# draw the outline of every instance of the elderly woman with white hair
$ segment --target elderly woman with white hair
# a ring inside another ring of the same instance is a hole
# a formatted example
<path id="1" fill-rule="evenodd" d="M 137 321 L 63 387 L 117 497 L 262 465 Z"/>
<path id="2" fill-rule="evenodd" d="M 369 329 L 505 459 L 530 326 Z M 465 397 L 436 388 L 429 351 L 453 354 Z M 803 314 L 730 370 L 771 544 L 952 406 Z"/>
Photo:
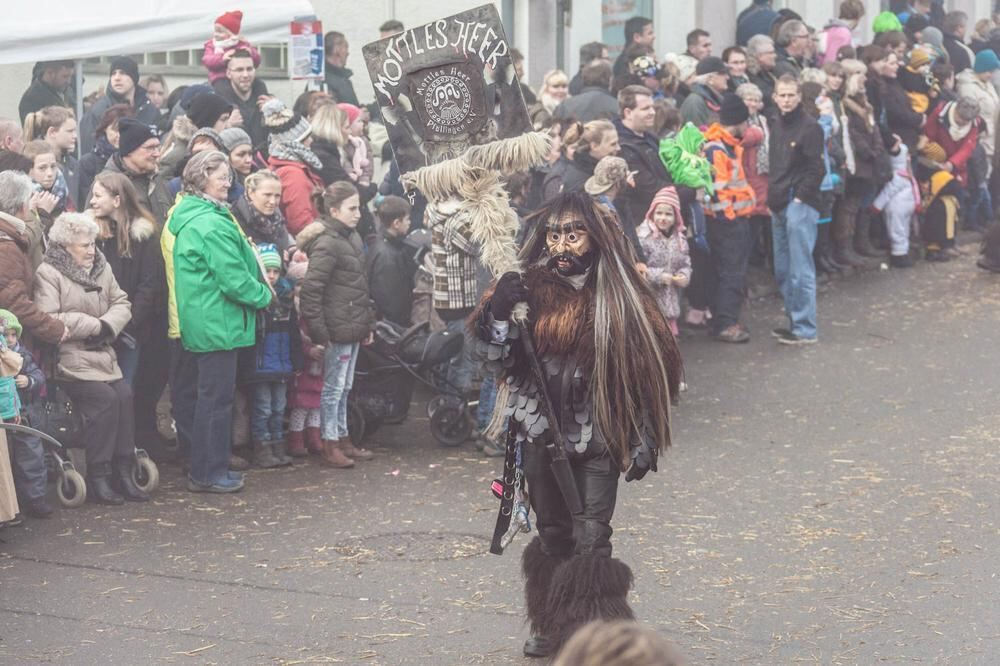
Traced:
<path id="1" fill-rule="evenodd" d="M 777 63 L 777 52 L 774 41 L 768 35 L 756 35 L 749 40 L 746 49 L 747 53 L 748 75 L 749 81 L 755 84 L 761 90 L 765 106 L 773 104 L 772 96 L 776 82 L 775 68 Z"/>
<path id="2" fill-rule="evenodd" d="M 88 499 L 107 505 L 119 505 L 126 501 L 146 501 L 150 498 L 133 482 L 134 445 L 133 396 L 119 366 L 113 344 L 131 319 L 131 307 L 126 293 L 118 284 L 104 256 L 95 245 L 100 226 L 87 214 L 63 213 L 55 221 L 49 232 L 49 243 L 43 262 L 37 271 L 34 294 L 37 307 L 65 323 L 68 336 L 59 346 L 56 378 L 87 423 L 82 436 L 86 450 L 88 481 Z M 112 473 L 117 481 L 113 486 Z"/>

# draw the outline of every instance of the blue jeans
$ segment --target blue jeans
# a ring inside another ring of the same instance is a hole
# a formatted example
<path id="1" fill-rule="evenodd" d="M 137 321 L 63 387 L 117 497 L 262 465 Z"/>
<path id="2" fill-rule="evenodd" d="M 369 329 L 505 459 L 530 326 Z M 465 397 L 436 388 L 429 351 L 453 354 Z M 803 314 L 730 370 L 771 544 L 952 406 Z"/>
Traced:
<path id="1" fill-rule="evenodd" d="M 116 353 L 118 363 L 121 369 L 124 380 L 128 383 L 130 387 L 134 387 L 136 372 L 138 368 L 139 358 L 139 348 L 129 348 L 122 344 L 115 344 L 114 349 Z"/>
<path id="2" fill-rule="evenodd" d="M 356 342 L 347 344 L 341 343 L 331 343 L 325 351 L 324 383 L 321 395 L 322 438 L 326 440 L 339 440 L 348 437 L 347 410 L 349 394 L 353 384 L 353 380 L 360 344 Z"/>
<path id="3" fill-rule="evenodd" d="M 275 381 L 271 382 L 264 382 L 253 385 L 253 414 L 251 420 L 251 434 L 254 439 L 260 441 L 271 441 L 284 439 L 283 418 L 286 406 L 286 383 L 282 381 Z"/>
<path id="4" fill-rule="evenodd" d="M 478 364 L 474 356 L 475 341 L 467 335 L 465 318 L 445 321 L 446 330 L 450 332 L 463 337 L 464 343 L 460 354 L 451 359 L 446 380 L 451 384 L 451 389 L 463 396 L 468 393 L 473 383 L 473 376 Z"/>
<path id="5" fill-rule="evenodd" d="M 197 483 L 207 485 L 223 482 L 228 479 L 232 437 L 233 413 L 237 368 L 237 350 L 196 353 L 184 350 L 183 354 L 193 356 L 196 367 L 196 394 L 193 425 L 191 432 L 190 478 Z"/>
<path id="6" fill-rule="evenodd" d="M 800 338 L 813 339 L 817 337 L 816 309 L 816 284 L 813 252 L 817 236 L 819 212 L 806 204 L 793 202 L 783 211 L 774 213 L 772 218 L 775 274 L 784 302 L 785 311 L 789 319 L 792 333 Z"/>
<path id="7" fill-rule="evenodd" d="M 484 431 L 491 421 L 497 397 L 497 388 L 496 379 L 492 376 L 485 376 L 481 384 L 477 412 L 477 423 L 479 431 Z"/>
<path id="8" fill-rule="evenodd" d="M 13 474 L 16 488 L 19 494 L 28 500 L 36 500 L 44 498 L 46 494 L 47 472 L 44 460 L 44 449 L 40 438 L 34 435 L 19 433 L 12 433 L 8 435 L 11 446 L 13 465 Z"/>

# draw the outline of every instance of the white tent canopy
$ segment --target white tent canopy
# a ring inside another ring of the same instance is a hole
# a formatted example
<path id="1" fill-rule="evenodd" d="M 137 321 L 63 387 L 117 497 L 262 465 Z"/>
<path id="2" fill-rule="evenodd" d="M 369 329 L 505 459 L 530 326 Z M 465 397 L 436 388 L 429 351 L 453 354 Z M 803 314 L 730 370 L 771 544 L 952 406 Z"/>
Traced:
<path id="1" fill-rule="evenodd" d="M 0 41 L 0 65 L 52 60 L 80 59 L 98 56 L 200 48 L 212 35 L 213 19 L 221 14 L 238 8 L 243 12 L 242 33 L 252 43 L 289 41 L 289 22 L 297 17 L 315 15 L 310 0 L 101 0 L 97 2 L 68 2 L 57 0 L 4 0 L 1 20 L 3 37 Z"/>

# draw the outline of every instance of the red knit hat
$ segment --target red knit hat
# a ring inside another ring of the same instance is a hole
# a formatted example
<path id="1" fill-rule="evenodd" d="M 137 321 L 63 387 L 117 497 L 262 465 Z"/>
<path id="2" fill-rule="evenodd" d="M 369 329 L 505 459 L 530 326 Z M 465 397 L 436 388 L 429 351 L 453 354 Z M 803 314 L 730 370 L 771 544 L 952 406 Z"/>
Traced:
<path id="1" fill-rule="evenodd" d="M 337 107 L 347 115 L 349 125 L 353 125 L 361 113 L 361 109 L 353 104 L 347 103 L 338 103 Z"/>
<path id="2" fill-rule="evenodd" d="M 658 233 L 659 231 L 653 222 L 653 218 L 656 208 L 663 203 L 669 206 L 674 210 L 675 224 L 679 232 L 684 232 L 684 227 L 683 218 L 681 213 L 680 202 L 676 188 L 672 186 L 667 186 L 662 188 L 655 194 L 647 211 L 644 219 L 654 233 Z"/>
<path id="3" fill-rule="evenodd" d="M 241 11 L 237 10 L 224 13 L 215 20 L 215 24 L 221 25 L 235 35 L 240 34 L 241 25 L 243 14 Z"/>

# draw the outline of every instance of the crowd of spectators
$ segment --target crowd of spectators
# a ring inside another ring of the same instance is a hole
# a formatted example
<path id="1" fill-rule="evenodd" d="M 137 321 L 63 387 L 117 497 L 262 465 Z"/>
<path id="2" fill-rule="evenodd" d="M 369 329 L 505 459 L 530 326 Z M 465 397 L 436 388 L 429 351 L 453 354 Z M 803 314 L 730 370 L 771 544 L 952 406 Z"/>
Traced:
<path id="1" fill-rule="evenodd" d="M 354 92 L 345 35 L 326 35 L 326 90 L 305 92 L 290 105 L 272 95 L 256 74 L 261 56 L 240 33 L 241 14 L 229 12 L 217 18 L 205 47 L 206 82 L 170 90 L 161 76 L 141 77 L 137 62 L 124 56 L 111 59 L 106 85 L 77 124 L 70 87 L 72 62 L 39 62 L 19 106 L 20 122 L 0 118 L 0 322 L 7 346 L 29 360 L 15 378 L 22 409 L 3 418 L 24 418 L 47 391 L 65 391 L 88 424 L 83 438 L 91 500 L 111 505 L 149 499 L 130 476 L 134 448 L 166 448 L 159 403 L 169 404 L 180 458 L 191 492 L 237 492 L 249 466 L 275 467 L 312 457 L 331 468 L 348 468 L 374 455 L 348 432 L 347 408 L 360 346 L 370 344 L 377 319 L 405 327 L 420 322 L 461 333 L 486 284 L 473 239 L 444 224 L 448 211 L 405 200 L 395 164 L 381 180 L 368 131 L 373 118 Z M 521 82 L 531 124 L 553 140 L 546 164 L 508 179 L 509 199 L 523 221 L 518 243 L 532 233 L 532 213 L 554 194 L 582 190 L 616 213 L 644 275 L 677 336 L 704 329 L 714 341 L 744 344 L 752 335 L 741 319 L 751 265 L 773 273 L 789 321 L 771 331 L 778 342 L 793 347 L 817 342 L 816 272 L 841 275 L 883 263 L 902 271 L 918 260 L 947 261 L 963 252 L 954 244 L 958 229 L 981 230 L 991 224 L 999 187 L 994 136 L 1000 104 L 1000 24 L 941 10 L 938 0 L 917 0 L 876 17 L 866 17 L 862 1 L 844 0 L 826 26 L 810 26 L 791 10 L 774 11 L 769 0 L 756 0 L 739 15 L 736 35 L 724 37 L 693 29 L 681 53 L 658 52 L 652 20 L 637 16 L 626 22 L 621 54 L 598 42 L 582 45 L 578 72 L 549 71 L 534 88 Z M 53 511 L 37 485 L 42 448 L 28 436 L 10 436 L 14 475 L 24 513 L 43 518 Z M 483 427 L 496 389 L 487 378 L 478 385 L 470 345 L 449 368 L 449 381 L 463 393 L 479 394 Z M 856 29 L 870 19 L 877 35 L 871 44 L 858 44 Z M 420 255 L 409 237 L 430 233 L 430 251 Z M 485 456 L 503 453 L 494 442 L 476 438 Z M 403 29 L 389 21 L 383 37 Z"/>

